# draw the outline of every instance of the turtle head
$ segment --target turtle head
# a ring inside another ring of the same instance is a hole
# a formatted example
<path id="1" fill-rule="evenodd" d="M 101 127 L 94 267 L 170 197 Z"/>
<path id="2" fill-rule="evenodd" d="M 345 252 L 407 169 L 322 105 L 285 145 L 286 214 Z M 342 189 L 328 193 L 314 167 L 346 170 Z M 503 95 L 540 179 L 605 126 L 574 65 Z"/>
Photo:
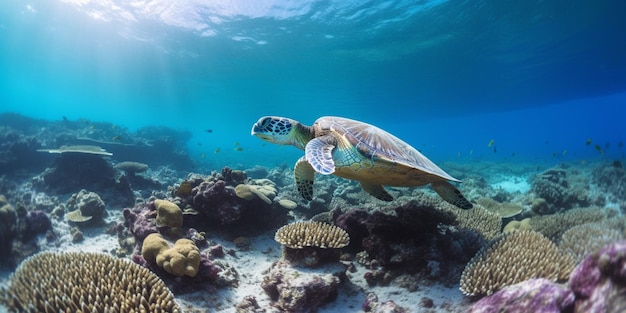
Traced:
<path id="1" fill-rule="evenodd" d="M 282 117 L 270 116 L 261 117 L 253 126 L 250 135 L 254 135 L 265 141 L 277 144 L 289 145 L 293 145 L 302 149 L 311 138 L 310 133 L 310 128 L 305 126 L 298 122 L 292 119 Z"/>

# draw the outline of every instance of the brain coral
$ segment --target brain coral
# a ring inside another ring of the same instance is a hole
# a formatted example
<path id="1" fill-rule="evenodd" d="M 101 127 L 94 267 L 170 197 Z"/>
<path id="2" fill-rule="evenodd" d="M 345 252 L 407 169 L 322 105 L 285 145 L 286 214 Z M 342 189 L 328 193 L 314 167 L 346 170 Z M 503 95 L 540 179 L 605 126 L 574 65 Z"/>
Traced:
<path id="1" fill-rule="evenodd" d="M 198 248 L 191 239 L 181 239 L 177 240 L 174 246 L 170 247 L 167 241 L 158 234 L 154 233 L 147 236 L 143 242 L 142 251 L 142 256 L 148 261 L 161 267 L 171 274 L 178 276 L 185 276 L 193 277 L 198 273 L 201 260 L 201 256 Z"/>
<path id="2" fill-rule="evenodd" d="M 23 262 L 11 278 L 7 288 L 0 291 L 0 302 L 6 305 L 10 311 L 23 312 L 182 312 L 175 302 L 173 295 L 161 280 L 147 269 L 133 263 L 104 254 L 90 253 L 62 253 L 42 252 L 31 257 Z"/>
<path id="3" fill-rule="evenodd" d="M 289 224 L 282 227 L 275 233 L 275 240 L 288 248 L 297 249 L 305 247 L 334 248 L 341 248 L 349 245 L 349 236 L 347 232 L 340 228 L 329 224 L 312 221 L 302 221 Z"/>
<path id="4" fill-rule="evenodd" d="M 555 244 L 539 233 L 528 230 L 524 230 L 501 235 L 484 248 L 468 263 L 461 277 L 460 286 L 461 291 L 467 295 L 489 295 L 502 288 L 511 285 L 533 278 L 544 278 L 554 280 L 567 280 L 575 264 L 573 259 L 568 255 L 560 252 Z"/>

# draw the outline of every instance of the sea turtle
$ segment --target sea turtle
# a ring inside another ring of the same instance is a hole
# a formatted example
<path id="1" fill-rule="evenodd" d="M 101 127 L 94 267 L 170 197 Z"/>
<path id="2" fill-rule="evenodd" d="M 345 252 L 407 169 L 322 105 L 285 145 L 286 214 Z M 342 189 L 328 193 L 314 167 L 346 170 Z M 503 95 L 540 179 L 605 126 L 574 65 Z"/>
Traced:
<path id="1" fill-rule="evenodd" d="M 452 185 L 448 181 L 460 182 L 445 172 L 414 148 L 398 138 L 383 130 L 367 123 L 340 117 L 329 116 L 318 118 L 311 127 L 289 118 L 270 116 L 266 116 L 260 118 L 252 127 L 251 134 L 269 142 L 294 146 L 305 151 L 305 155 L 297 161 L 294 171 L 296 186 L 300 194 L 307 200 L 312 200 L 314 176 L 315 172 L 326 175 L 333 174 L 337 176 L 358 181 L 363 190 L 382 201 L 390 201 L 394 199 L 383 186 L 395 186 L 404 187 L 431 184 L 432 188 L 447 202 L 464 209 L 470 209 L 474 206 Z"/>

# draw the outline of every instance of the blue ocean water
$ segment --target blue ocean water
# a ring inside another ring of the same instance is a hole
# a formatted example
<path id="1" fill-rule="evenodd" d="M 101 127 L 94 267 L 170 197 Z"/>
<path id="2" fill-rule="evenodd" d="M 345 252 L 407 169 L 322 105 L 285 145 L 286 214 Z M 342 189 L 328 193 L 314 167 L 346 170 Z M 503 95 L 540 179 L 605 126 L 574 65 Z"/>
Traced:
<path id="1" fill-rule="evenodd" d="M 391 132 L 425 153 L 432 161 L 494 161 L 557 163 L 567 160 L 623 159 L 626 153 L 626 34 L 626 3 L 622 1 L 313 1 L 163 0 L 134 2 L 110 0 L 7 0 L 0 10 L 0 112 L 14 112 L 46 120 L 83 119 L 115 123 L 131 130 L 154 124 L 189 130 L 193 135 L 187 146 L 193 158 L 213 166 L 293 163 L 302 153 L 295 148 L 271 146 L 249 135 L 252 123 L 265 114 L 287 116 L 309 124 L 322 115 L 339 115 L 368 122 Z"/>

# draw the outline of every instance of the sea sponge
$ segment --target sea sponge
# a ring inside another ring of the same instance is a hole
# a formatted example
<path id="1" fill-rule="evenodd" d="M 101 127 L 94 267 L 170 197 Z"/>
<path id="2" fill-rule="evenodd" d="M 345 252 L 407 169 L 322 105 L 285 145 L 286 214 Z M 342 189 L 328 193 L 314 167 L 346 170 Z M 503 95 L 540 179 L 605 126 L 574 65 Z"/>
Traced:
<path id="1" fill-rule="evenodd" d="M 502 235 L 495 239 L 487 246 L 477 253 L 467 265 L 461 277 L 460 286 L 461 291 L 467 295 L 489 295 L 502 288 L 533 278 L 544 278 L 556 281 L 567 280 L 575 264 L 572 257 L 560 251 L 555 244 L 538 232 L 525 230 L 527 231 L 517 231 Z"/>
<path id="2" fill-rule="evenodd" d="M 143 243 L 142 250 L 142 255 L 147 262 L 155 263 L 169 273 L 178 276 L 185 276 L 194 277 L 198 272 L 200 264 L 201 258 L 199 250 L 192 240 L 186 239 L 179 239 L 171 248 L 166 240 L 162 238 L 159 234 L 154 233 L 147 236 Z"/>
<path id="3" fill-rule="evenodd" d="M 0 290 L 0 300 L 10 311 L 21 312 L 182 312 L 176 303 L 173 295 L 162 281 L 151 271 L 136 264 L 104 254 L 79 252 L 63 253 L 43 252 L 26 259 L 11 277 L 7 288 Z"/>
<path id="4" fill-rule="evenodd" d="M 275 233 L 275 240 L 288 248 L 299 249 L 306 247 L 331 248 L 341 248 L 349 245 L 349 236 L 346 231 L 338 227 L 324 223 L 312 221 L 302 221 L 289 224 L 282 227 Z"/>
<path id="5" fill-rule="evenodd" d="M 157 212 L 156 225 L 160 227 L 165 226 L 172 228 L 178 228 L 182 227 L 183 221 L 183 213 L 181 209 L 174 203 L 167 200 L 157 199 L 153 201 Z"/>

